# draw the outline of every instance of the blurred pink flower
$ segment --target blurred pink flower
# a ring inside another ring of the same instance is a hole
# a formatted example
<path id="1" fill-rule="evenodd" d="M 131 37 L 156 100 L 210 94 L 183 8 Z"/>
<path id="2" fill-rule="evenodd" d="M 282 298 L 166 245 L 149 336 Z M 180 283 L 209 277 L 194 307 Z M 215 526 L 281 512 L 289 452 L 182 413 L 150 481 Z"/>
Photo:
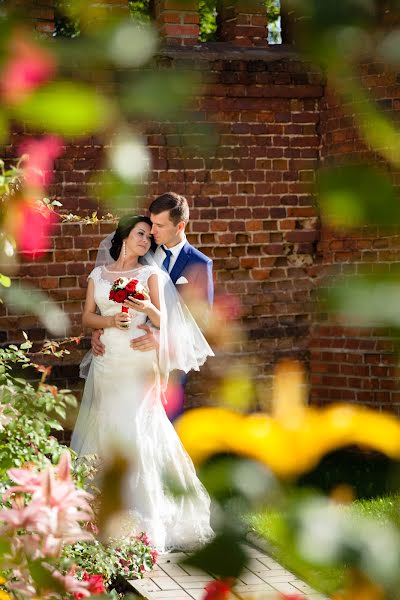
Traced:
<path id="1" fill-rule="evenodd" d="M 52 232 L 55 225 L 59 218 L 57 214 L 53 211 L 35 201 L 28 199 L 24 199 L 8 209 L 6 220 L 6 227 L 12 234 L 20 251 L 28 255 L 28 257 L 34 259 L 44 254 L 48 248 L 48 239 Z"/>
<path id="2" fill-rule="evenodd" d="M 55 580 L 64 587 L 65 591 L 69 594 L 73 594 L 75 598 L 83 598 L 91 596 L 91 593 L 89 589 L 89 582 L 85 581 L 80 581 L 73 576 L 73 575 L 69 573 L 65 575 L 63 575 L 54 569 L 52 574 Z"/>
<path id="3" fill-rule="evenodd" d="M 163 402 L 165 411 L 170 419 L 176 417 L 174 416 L 180 413 L 184 402 L 183 389 L 181 385 L 174 381 L 169 380 L 167 388 L 164 394 L 164 398 Z"/>
<path id="4" fill-rule="evenodd" d="M 0 535 L 9 532 L 15 531 L 22 528 L 31 531 L 35 531 L 37 527 L 37 523 L 45 518 L 45 514 L 43 504 L 40 500 L 32 500 L 26 507 L 22 498 L 16 498 L 12 503 L 11 508 L 5 508 L 0 511 Z"/>
<path id="5" fill-rule="evenodd" d="M 215 297 L 214 301 L 213 310 L 217 312 L 219 316 L 227 320 L 235 320 L 239 318 L 242 314 L 242 308 L 239 301 L 238 297 L 231 294 L 220 294 Z"/>
<path id="6" fill-rule="evenodd" d="M 8 50 L 9 56 L 3 68 L 1 88 L 3 97 L 5 101 L 14 104 L 20 103 L 32 92 L 39 86 L 52 78 L 56 69 L 56 65 L 55 60 L 52 54 L 38 45 L 28 38 L 27 32 L 16 31 L 10 40 Z"/>
<path id="7" fill-rule="evenodd" d="M 140 534 L 136 536 L 137 539 L 145 544 L 149 546 L 151 545 L 151 542 L 149 538 L 145 532 L 141 532 Z"/>
<path id="8" fill-rule="evenodd" d="M 63 544 L 73 543 L 79 540 L 90 540 L 94 538 L 89 532 L 82 529 L 81 522 L 90 520 L 93 516 L 89 501 L 92 496 L 83 490 L 76 488 L 70 474 L 70 459 L 69 452 L 64 452 L 57 467 L 51 465 L 36 476 L 30 471 L 23 475 L 23 469 L 11 469 L 8 473 L 11 479 L 20 485 L 11 487 L 7 492 L 7 497 L 15 493 L 31 493 L 31 500 L 25 505 L 23 498 L 18 497 L 13 500 L 11 508 L 7 508 L 0 511 L 0 530 L 9 533 L 23 527 L 28 533 L 43 535 L 43 542 L 41 546 L 41 552 L 43 556 L 58 556 L 61 551 Z"/>
<path id="9" fill-rule="evenodd" d="M 62 154 L 62 143 L 61 139 L 55 136 L 45 136 L 40 139 L 30 139 L 21 144 L 19 151 L 19 155 L 23 155 L 26 163 L 24 174 L 25 180 L 27 184 L 33 187 L 42 187 L 48 185 L 53 179 L 53 161 Z"/>

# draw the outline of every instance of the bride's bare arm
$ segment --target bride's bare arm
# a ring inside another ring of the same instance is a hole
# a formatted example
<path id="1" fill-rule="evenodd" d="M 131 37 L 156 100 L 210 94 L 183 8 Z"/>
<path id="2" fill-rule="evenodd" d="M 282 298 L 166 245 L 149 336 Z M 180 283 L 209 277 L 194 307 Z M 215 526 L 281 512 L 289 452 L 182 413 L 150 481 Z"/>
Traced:
<path id="1" fill-rule="evenodd" d="M 83 312 L 82 321 L 83 326 L 93 329 L 102 329 L 111 327 L 124 328 L 123 323 L 129 320 L 128 314 L 120 313 L 114 316 L 102 316 L 96 313 L 96 304 L 94 298 L 94 283 L 92 279 L 89 279 L 87 288 L 85 304 Z"/>

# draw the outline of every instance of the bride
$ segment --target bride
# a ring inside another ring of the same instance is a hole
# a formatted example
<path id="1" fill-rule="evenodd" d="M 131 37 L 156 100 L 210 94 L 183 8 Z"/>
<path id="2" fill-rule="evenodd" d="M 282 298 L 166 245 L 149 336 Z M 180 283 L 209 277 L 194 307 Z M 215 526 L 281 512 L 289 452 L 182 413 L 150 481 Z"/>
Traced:
<path id="1" fill-rule="evenodd" d="M 71 441 L 71 448 L 80 456 L 96 454 L 101 461 L 110 456 L 118 443 L 129 455 L 133 462 L 123 490 L 126 507 L 137 532 L 145 531 L 158 551 L 189 548 L 204 542 L 212 536 L 210 525 L 210 500 L 206 491 L 198 479 L 193 466 L 164 410 L 163 395 L 171 369 L 197 370 L 213 353 L 186 307 L 181 301 L 168 275 L 153 263 L 151 250 L 151 220 L 143 216 L 125 216 L 120 219 L 116 231 L 106 243 L 112 242 L 107 255 L 89 275 L 86 299 L 83 315 L 83 326 L 95 329 L 103 329 L 102 340 L 106 349 L 104 355 L 92 357 L 85 386 L 80 410 Z M 136 308 L 127 314 L 121 311 L 121 305 L 108 298 L 114 281 L 120 277 L 137 279 L 148 290 L 148 298 L 141 300 L 130 297 Z M 159 331 L 159 349 L 142 353 L 131 348 L 130 341 L 143 333 L 138 327 L 148 319 Z M 165 484 L 166 475 L 186 493 L 177 498 L 170 495 Z"/>

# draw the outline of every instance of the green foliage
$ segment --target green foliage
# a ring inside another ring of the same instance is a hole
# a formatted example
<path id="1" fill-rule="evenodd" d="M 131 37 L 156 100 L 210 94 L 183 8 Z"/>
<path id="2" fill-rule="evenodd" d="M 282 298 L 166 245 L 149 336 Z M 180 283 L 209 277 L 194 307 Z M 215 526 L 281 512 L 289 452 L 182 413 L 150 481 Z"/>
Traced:
<path id="1" fill-rule="evenodd" d="M 344 568 L 330 566 L 323 567 L 312 564 L 302 558 L 301 554 L 294 548 L 291 534 L 290 525 L 282 512 L 275 509 L 269 509 L 260 514 L 255 514 L 249 518 L 249 522 L 252 529 L 262 538 L 268 543 L 268 552 L 284 567 L 294 573 L 316 590 L 325 593 L 333 593 L 342 587 L 345 577 Z"/>
<path id="2" fill-rule="evenodd" d="M 95 131 L 101 122 L 104 127 L 111 117 L 111 110 L 106 98 L 97 93 L 92 87 L 82 84 L 66 82 L 52 82 L 39 89 L 14 109 L 19 119 L 27 121 L 39 128 L 66 136 L 80 136 Z M 74 111 L 69 109 L 74 105 Z"/>
<path id="3" fill-rule="evenodd" d="M 34 384 L 14 374 L 15 368 L 24 369 L 32 366 L 30 359 L 25 353 L 32 345 L 27 339 L 23 344 L 18 347 L 14 345 L 0 349 L 0 486 L 5 487 L 9 481 L 6 471 L 13 467 L 21 467 L 25 464 L 30 463 L 39 467 L 45 466 L 50 460 L 53 464 L 57 463 L 64 448 L 50 433 L 63 430 L 58 419 L 64 419 L 68 408 L 76 406 L 76 400 L 69 390 L 60 390 L 43 382 Z"/>
<path id="4" fill-rule="evenodd" d="M 55 7 L 55 23 L 56 27 L 55 36 L 59 37 L 72 38 L 78 37 L 80 34 L 80 19 L 71 15 L 70 8 L 71 10 L 71 2 L 68 0 L 56 0 Z"/>
<path id="5" fill-rule="evenodd" d="M 199 7 L 200 27 L 199 40 L 203 42 L 215 41 L 217 38 L 217 4 L 216 0 L 199 0 Z"/>
<path id="6" fill-rule="evenodd" d="M 150 22 L 151 18 L 150 4 L 150 0 L 129 0 L 129 8 L 131 16 L 138 22 L 146 22 L 146 23 Z"/>
<path id="7" fill-rule="evenodd" d="M 324 593 L 333 593 L 342 588 L 346 581 L 348 564 L 330 565 L 323 566 L 305 560 L 293 541 L 293 521 L 289 516 L 290 509 L 285 510 L 268 509 L 264 512 L 255 514 L 248 519 L 252 529 L 267 542 L 269 551 L 278 562 L 290 570 L 314 588 Z M 341 509 L 343 513 L 356 526 L 361 522 L 369 523 L 374 522 L 382 526 L 394 524 L 399 527 L 399 513 L 400 497 L 396 495 L 390 495 L 367 500 L 359 500 Z M 298 496 L 294 502 L 301 499 Z"/>
<path id="8" fill-rule="evenodd" d="M 376 226 L 392 226 L 400 223 L 400 206 L 389 177 L 383 171 L 363 165 L 352 165 L 320 170 L 318 177 L 319 203 L 322 213 L 322 217 L 330 226 L 347 227 Z"/>
<path id="9" fill-rule="evenodd" d="M 117 541 L 110 540 L 108 544 L 102 544 L 98 539 L 91 542 L 79 542 L 64 547 L 62 563 L 65 572 L 71 564 L 76 565 L 78 579 L 86 569 L 89 574 L 101 574 L 106 584 L 110 584 L 112 580 L 119 576 L 129 579 L 140 577 L 146 572 L 153 570 L 154 561 L 152 557 L 153 548 L 136 537 L 131 536 Z"/>

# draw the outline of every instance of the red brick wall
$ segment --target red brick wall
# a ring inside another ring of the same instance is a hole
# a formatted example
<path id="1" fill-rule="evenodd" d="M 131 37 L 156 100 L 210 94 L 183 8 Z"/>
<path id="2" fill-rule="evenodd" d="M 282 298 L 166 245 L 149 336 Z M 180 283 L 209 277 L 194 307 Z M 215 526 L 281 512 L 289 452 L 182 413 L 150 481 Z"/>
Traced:
<path id="1" fill-rule="evenodd" d="M 310 365 L 312 389 L 311 397 L 314 402 L 321 403 L 337 400 L 346 400 L 400 412 L 400 394 L 398 390 L 397 358 L 395 352 L 395 346 L 387 331 L 346 327 L 319 321 L 314 324 L 310 345 L 311 360 Z M 318 252 L 324 258 L 319 280 L 322 285 L 327 273 L 355 273 L 360 266 L 373 270 L 375 262 L 389 271 L 392 265 L 398 264 L 400 257 L 400 238 L 397 234 L 386 235 L 380 231 L 362 230 L 350 232 L 335 232 L 322 228 Z M 352 118 L 355 108 L 350 102 L 342 102 L 329 90 L 322 104 L 321 121 L 321 137 L 322 161 L 326 164 L 336 164 L 346 162 L 359 163 L 363 162 L 385 164 L 378 153 L 371 151 L 359 137 Z M 398 73 L 377 62 L 372 62 L 360 68 L 360 80 L 384 112 L 398 124 L 400 114 L 400 87 Z M 400 173 L 390 170 L 396 186 L 400 183 Z"/>
<path id="2" fill-rule="evenodd" d="M 234 354 L 254 366 L 256 380 L 267 381 L 276 360 L 286 354 L 310 362 L 311 400 L 316 403 L 344 400 L 397 410 L 400 399 L 396 384 L 396 361 L 393 344 L 384 331 L 347 328 L 319 319 L 314 313 L 313 292 L 329 272 L 351 272 L 359 266 L 378 262 L 389 267 L 399 260 L 398 236 L 378 238 L 378 232 L 354 231 L 352 235 L 320 229 L 311 194 L 315 169 L 322 163 L 376 161 L 381 159 L 361 142 L 352 121 L 353 106 L 338 100 L 331 91 L 325 89 L 320 75 L 307 65 L 302 65 L 288 48 L 234 48 L 240 31 L 234 31 L 229 42 L 197 46 L 197 18 L 190 3 L 178 23 L 192 26 L 184 30 L 189 38 L 178 38 L 179 30 L 169 28 L 177 17 L 173 10 L 156 11 L 157 24 L 170 46 L 162 49 L 159 59 L 164 69 L 182 66 L 203 71 L 204 94 L 194 99 L 194 108 L 201 123 L 213 126 L 218 142 L 214 151 L 206 157 L 200 150 L 184 153 L 176 124 L 149 123 L 144 131 L 154 161 L 148 198 L 132 199 L 132 210 L 170 188 L 187 196 L 191 207 L 189 240 L 213 259 L 217 293 L 229 292 L 239 297 L 244 309 L 242 322 L 250 341 L 239 345 Z M 113 225 L 61 224 L 54 238 L 50 252 L 38 263 L 24 263 L 18 276 L 49 293 L 71 317 L 71 335 L 78 335 L 87 273 L 91 270 L 98 242 Z M 85 215 L 100 208 L 92 176 L 103 169 L 102 144 L 94 137 L 69 145 L 56 163 L 55 182 L 49 192 L 62 202 L 64 211 Z M 363 65 L 361 79 L 383 109 L 398 121 L 400 90 L 397 73 L 385 69 L 381 63 Z M 40 340 L 45 334 L 35 319 L 25 315 L 13 316 L 4 305 L 0 308 L 0 340 L 5 343 L 21 339 L 22 328 L 33 340 Z M 82 350 L 77 350 L 53 369 L 53 380 L 63 387 L 77 385 L 77 366 Z M 42 31 L 52 32 L 52 1 L 37 2 L 36 27 Z M 192 378 L 189 394 L 191 404 L 205 400 L 201 374 Z M 3 155 L 15 158 L 22 135 L 15 131 Z M 400 173 L 393 172 L 394 183 L 400 184 Z M 121 8 L 124 3 L 115 0 L 109 6 Z M 240 10 L 235 21 L 238 27 L 243 20 Z M 260 35 L 256 41 L 249 39 L 247 45 L 260 43 Z"/>
<path id="3" fill-rule="evenodd" d="M 225 47 L 217 53 L 211 48 L 200 51 L 184 48 L 177 52 L 163 50 L 163 68 L 177 68 L 182 63 L 202 69 L 205 85 L 203 95 L 193 101 L 199 120 L 214 127 L 218 141 L 217 147 L 207 159 L 200 150 L 183 154 L 174 125 L 151 122 L 146 129 L 147 141 L 154 160 L 148 199 L 171 189 L 186 196 L 191 206 L 190 241 L 213 259 L 217 293 L 226 292 L 237 295 L 244 307 L 243 324 L 251 340 L 238 348 L 238 354 L 251 363 L 257 362 L 256 374 L 261 380 L 268 379 L 275 361 L 283 355 L 297 356 L 307 362 L 311 316 L 311 294 L 314 284 L 317 255 L 318 226 L 310 188 L 319 159 L 319 135 L 320 105 L 323 89 L 320 77 L 292 56 L 279 60 L 272 50 L 230 50 Z M 73 324 L 72 335 L 78 334 L 86 275 L 93 266 L 93 258 L 100 234 L 98 225 L 63 224 L 53 242 L 53 249 L 40 263 L 23 265 L 20 275 L 45 290 L 71 315 Z M 56 180 L 51 191 L 63 203 L 63 210 L 82 213 L 90 211 L 98 205 L 85 184 L 101 165 L 101 147 L 94 138 L 70 145 L 56 164 Z M 16 323 L 3 306 L 0 327 L 4 330 L 3 341 L 13 341 L 17 334 Z M 42 332 L 30 316 L 17 322 L 34 338 L 41 338 Z M 68 365 L 55 371 L 55 376 L 64 385 L 76 375 L 74 368 Z M 192 401 L 202 400 L 200 381 L 195 378 L 191 388 Z M 15 147 L 8 147 L 7 155 L 15 154 Z"/>

